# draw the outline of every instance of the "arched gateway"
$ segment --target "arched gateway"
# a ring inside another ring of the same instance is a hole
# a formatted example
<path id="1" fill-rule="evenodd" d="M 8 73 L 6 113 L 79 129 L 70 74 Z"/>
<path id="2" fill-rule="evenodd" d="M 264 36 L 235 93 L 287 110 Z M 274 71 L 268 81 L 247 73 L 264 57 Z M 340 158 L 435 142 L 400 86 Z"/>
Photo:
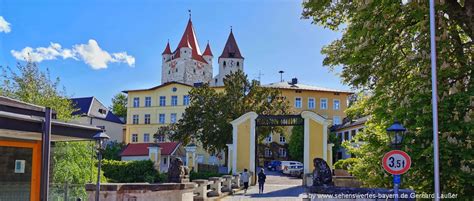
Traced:
<path id="1" fill-rule="evenodd" d="M 255 174 L 256 170 L 256 126 L 287 126 L 304 125 L 304 173 L 308 173 L 312 172 L 314 168 L 311 164 L 313 159 L 317 157 L 326 160 L 331 167 L 332 165 L 332 144 L 328 144 L 328 127 L 331 122 L 327 119 L 316 113 L 308 111 L 304 111 L 299 115 L 259 115 L 254 112 L 249 112 L 231 122 L 233 129 L 233 144 L 228 144 L 229 152 L 228 158 L 229 170 L 235 173 L 239 173 L 246 169 Z M 255 183 L 255 175 L 253 175 L 253 183 Z"/>

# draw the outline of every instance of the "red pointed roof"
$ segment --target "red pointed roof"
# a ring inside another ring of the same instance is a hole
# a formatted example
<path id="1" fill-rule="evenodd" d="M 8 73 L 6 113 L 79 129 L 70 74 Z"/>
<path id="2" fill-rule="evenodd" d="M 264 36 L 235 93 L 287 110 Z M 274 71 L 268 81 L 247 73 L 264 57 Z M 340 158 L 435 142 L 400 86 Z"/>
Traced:
<path id="1" fill-rule="evenodd" d="M 169 42 L 168 42 L 165 49 L 162 54 L 162 55 L 167 54 L 172 54 L 170 47 Z"/>
<path id="2" fill-rule="evenodd" d="M 203 54 L 204 55 L 213 56 L 210 46 L 209 42 L 208 42 L 205 50 Z"/>
<path id="3" fill-rule="evenodd" d="M 201 61 L 202 62 L 207 63 L 202 56 L 201 53 L 195 32 L 193 27 L 191 19 L 189 19 L 188 23 L 181 39 L 175 51 L 174 50 L 175 58 L 179 58 L 180 54 L 179 49 L 183 47 L 190 47 L 192 50 L 192 58 L 195 60 Z"/>
<path id="4" fill-rule="evenodd" d="M 232 30 L 231 30 L 230 34 L 224 48 L 222 53 L 220 57 L 218 58 L 239 58 L 243 59 L 234 36 Z"/>

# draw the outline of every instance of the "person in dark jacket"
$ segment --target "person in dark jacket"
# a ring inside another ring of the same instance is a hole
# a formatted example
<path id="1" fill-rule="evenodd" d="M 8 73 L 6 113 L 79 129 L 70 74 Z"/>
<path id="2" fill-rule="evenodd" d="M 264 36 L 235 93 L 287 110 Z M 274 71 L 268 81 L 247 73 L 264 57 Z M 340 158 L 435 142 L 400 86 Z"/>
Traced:
<path id="1" fill-rule="evenodd" d="M 266 176 L 264 172 L 264 171 L 263 167 L 258 174 L 259 191 L 259 194 L 263 193 L 264 189 L 264 185 L 266 178 Z"/>

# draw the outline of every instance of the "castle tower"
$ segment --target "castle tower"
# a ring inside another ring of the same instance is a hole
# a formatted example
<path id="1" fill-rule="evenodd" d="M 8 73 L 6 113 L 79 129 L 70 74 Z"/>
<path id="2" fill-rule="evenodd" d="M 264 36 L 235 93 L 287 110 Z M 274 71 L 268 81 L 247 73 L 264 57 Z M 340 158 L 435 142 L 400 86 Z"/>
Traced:
<path id="1" fill-rule="evenodd" d="M 191 85 L 198 83 L 210 83 L 212 76 L 212 52 L 211 55 L 211 59 L 207 60 L 205 55 L 201 54 L 199 46 L 192 22 L 190 17 L 188 21 L 186 28 L 176 49 L 172 53 L 168 43 L 162 55 L 163 59 L 162 66 L 162 75 L 161 80 L 162 84 L 169 82 L 178 82 Z"/>
<path id="2" fill-rule="evenodd" d="M 209 63 L 212 63 L 213 55 L 210 47 L 209 40 L 206 47 L 206 48 L 203 54 L 203 58 Z"/>
<path id="3" fill-rule="evenodd" d="M 219 67 L 219 72 L 212 82 L 213 87 L 214 86 L 223 86 L 224 84 L 223 80 L 225 77 L 227 75 L 237 71 L 238 70 L 242 70 L 243 72 L 244 62 L 244 58 L 241 54 L 234 36 L 233 33 L 232 28 L 231 30 L 221 56 L 220 55 L 218 59 Z"/>

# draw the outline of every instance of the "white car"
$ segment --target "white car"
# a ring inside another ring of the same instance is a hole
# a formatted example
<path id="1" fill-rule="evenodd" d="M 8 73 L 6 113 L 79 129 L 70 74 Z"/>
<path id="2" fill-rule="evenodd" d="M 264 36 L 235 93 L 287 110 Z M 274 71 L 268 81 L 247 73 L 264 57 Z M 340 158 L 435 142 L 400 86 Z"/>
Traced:
<path id="1" fill-rule="evenodd" d="M 293 175 L 302 171 L 303 167 L 303 163 L 296 161 L 282 161 L 281 164 L 281 166 L 283 174 Z"/>

